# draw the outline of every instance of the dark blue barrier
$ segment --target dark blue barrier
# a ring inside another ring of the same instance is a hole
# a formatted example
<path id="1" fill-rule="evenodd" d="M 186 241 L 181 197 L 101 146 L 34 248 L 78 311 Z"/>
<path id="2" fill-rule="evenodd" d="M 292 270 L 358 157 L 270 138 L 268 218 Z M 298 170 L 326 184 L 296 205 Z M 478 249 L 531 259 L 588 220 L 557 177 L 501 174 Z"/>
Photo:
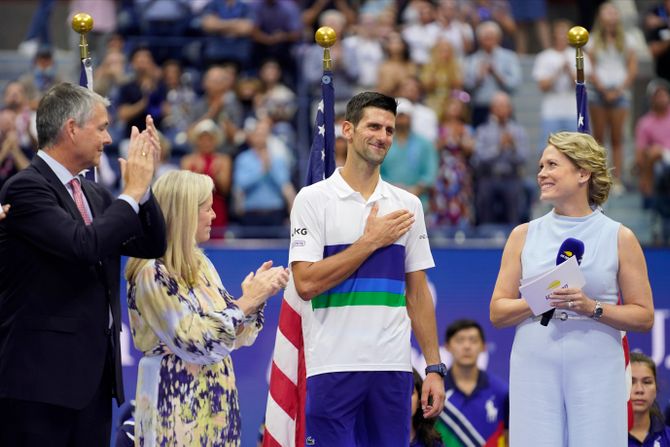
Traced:
<path id="1" fill-rule="evenodd" d="M 482 323 L 487 336 L 488 346 L 488 371 L 507 379 L 509 368 L 509 355 L 514 332 L 513 328 L 501 330 L 493 328 L 489 322 L 489 301 L 500 263 L 501 250 L 497 248 L 467 249 L 446 248 L 432 250 L 437 267 L 427 272 L 437 299 L 437 311 L 438 334 L 442 342 L 447 325 L 455 319 L 466 317 L 476 319 Z M 268 304 L 266 311 L 266 325 L 253 346 L 236 351 L 233 355 L 242 415 L 242 446 L 254 446 L 258 430 L 264 416 L 267 393 L 268 368 L 271 360 L 281 297 L 274 297 Z M 656 321 L 651 333 L 641 334 L 629 333 L 631 347 L 652 356 L 658 365 L 660 393 L 659 401 L 663 408 L 670 400 L 670 355 L 665 351 L 668 340 L 665 324 L 670 314 L 670 251 L 666 249 L 645 249 L 656 309 Z M 261 246 L 249 248 L 210 248 L 206 252 L 217 268 L 226 288 L 236 297 L 241 293 L 240 282 L 249 272 L 254 270 L 265 260 L 272 259 L 276 265 L 285 265 L 287 260 L 287 248 L 280 242 L 280 248 L 265 248 Z M 124 329 L 122 334 L 125 357 L 124 375 L 128 399 L 134 396 L 137 363 L 141 355 L 133 348 L 128 325 L 128 315 L 124 308 Z M 125 307 L 125 291 L 122 301 Z"/>

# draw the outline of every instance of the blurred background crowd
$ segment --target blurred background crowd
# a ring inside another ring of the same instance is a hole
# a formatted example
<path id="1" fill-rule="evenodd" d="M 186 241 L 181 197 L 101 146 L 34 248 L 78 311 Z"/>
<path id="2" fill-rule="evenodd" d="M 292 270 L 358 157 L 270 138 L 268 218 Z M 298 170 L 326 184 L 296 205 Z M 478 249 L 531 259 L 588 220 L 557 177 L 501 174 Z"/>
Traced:
<path id="1" fill-rule="evenodd" d="M 288 238 L 287 218 L 294 197 L 304 181 L 321 81 L 323 49 L 314 43 L 314 31 L 325 24 L 336 31 L 338 38 L 332 49 L 336 124 L 343 119 L 345 102 L 358 91 L 376 90 L 399 98 L 394 144 L 382 167 L 383 178 L 420 196 L 432 238 L 459 241 L 474 238 L 504 238 L 512 227 L 547 210 L 536 199 L 535 174 L 540 153 L 550 132 L 576 129 L 575 50 L 568 45 L 567 32 L 573 24 L 586 27 L 591 37 L 585 48 L 591 131 L 611 155 L 615 184 L 605 212 L 633 229 L 644 244 L 670 243 L 670 1 L 473 0 L 3 0 L 0 51 L 0 187 L 12 175 L 27 166 L 37 150 L 33 115 L 41 95 L 57 81 L 77 82 L 79 75 L 78 35 L 70 29 L 70 18 L 77 12 L 88 12 L 96 22 L 88 38 L 94 65 L 94 90 L 110 98 L 111 133 L 115 142 L 106 148 L 98 179 L 114 192 L 120 189 L 117 157 L 125 155 L 130 126 L 141 125 L 147 112 L 153 116 L 162 134 L 162 159 L 158 174 L 180 167 L 212 176 L 215 186 L 213 238 Z M 336 125 L 336 160 L 340 166 L 346 157 L 346 145 Z"/>

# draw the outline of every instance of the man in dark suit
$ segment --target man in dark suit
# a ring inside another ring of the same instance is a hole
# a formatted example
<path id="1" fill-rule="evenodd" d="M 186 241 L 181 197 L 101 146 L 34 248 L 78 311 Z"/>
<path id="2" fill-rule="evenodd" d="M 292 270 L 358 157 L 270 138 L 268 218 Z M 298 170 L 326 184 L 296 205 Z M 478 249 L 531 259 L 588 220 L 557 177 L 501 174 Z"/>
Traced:
<path id="1" fill-rule="evenodd" d="M 99 184 L 78 178 L 82 170 L 98 163 L 104 146 L 112 142 L 108 130 L 107 100 L 79 86 L 59 84 L 46 93 L 37 109 L 37 130 L 40 150 L 30 166 L 10 179 L 0 191 L 0 203 L 11 203 L 11 211 L 0 223 L 0 446 L 109 446 L 111 426 L 111 396 L 120 404 L 124 401 L 119 343 L 120 323 L 119 283 L 120 255 L 154 258 L 163 256 L 166 246 L 165 223 L 161 212 L 149 189 L 159 149 L 157 135 L 151 117 L 147 117 L 145 131 L 131 130 L 128 160 L 120 160 L 125 187 L 117 200 Z"/>

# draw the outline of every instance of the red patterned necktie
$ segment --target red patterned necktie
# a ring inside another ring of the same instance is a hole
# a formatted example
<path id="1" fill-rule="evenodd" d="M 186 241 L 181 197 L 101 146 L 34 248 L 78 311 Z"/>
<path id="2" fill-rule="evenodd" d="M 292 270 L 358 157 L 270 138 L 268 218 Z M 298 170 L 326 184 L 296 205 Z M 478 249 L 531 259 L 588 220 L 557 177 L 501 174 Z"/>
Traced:
<path id="1" fill-rule="evenodd" d="M 84 200 L 84 196 L 82 190 L 79 179 L 75 177 L 69 183 L 72 189 L 73 193 L 73 198 L 78 209 L 86 225 L 91 225 L 92 219 L 87 210 L 85 204 Z"/>

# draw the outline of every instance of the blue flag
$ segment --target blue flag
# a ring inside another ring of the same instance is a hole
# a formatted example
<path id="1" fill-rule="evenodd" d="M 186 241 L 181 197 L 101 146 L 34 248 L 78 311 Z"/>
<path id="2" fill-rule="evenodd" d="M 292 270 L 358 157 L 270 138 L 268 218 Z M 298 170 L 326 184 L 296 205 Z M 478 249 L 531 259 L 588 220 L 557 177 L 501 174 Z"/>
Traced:
<path id="1" fill-rule="evenodd" d="M 324 71 L 321 84 L 322 90 L 322 99 L 319 103 L 315 123 L 307 173 L 306 178 L 306 186 L 322 180 L 330 176 L 335 171 L 334 142 L 335 138 L 334 133 L 334 93 L 332 72 L 328 71 Z"/>
<path id="2" fill-rule="evenodd" d="M 577 126 L 577 131 L 581 133 L 590 133 L 589 121 L 588 112 L 588 104 L 587 93 L 586 88 L 584 83 L 578 82 L 576 84 L 577 115 L 578 119 Z"/>

